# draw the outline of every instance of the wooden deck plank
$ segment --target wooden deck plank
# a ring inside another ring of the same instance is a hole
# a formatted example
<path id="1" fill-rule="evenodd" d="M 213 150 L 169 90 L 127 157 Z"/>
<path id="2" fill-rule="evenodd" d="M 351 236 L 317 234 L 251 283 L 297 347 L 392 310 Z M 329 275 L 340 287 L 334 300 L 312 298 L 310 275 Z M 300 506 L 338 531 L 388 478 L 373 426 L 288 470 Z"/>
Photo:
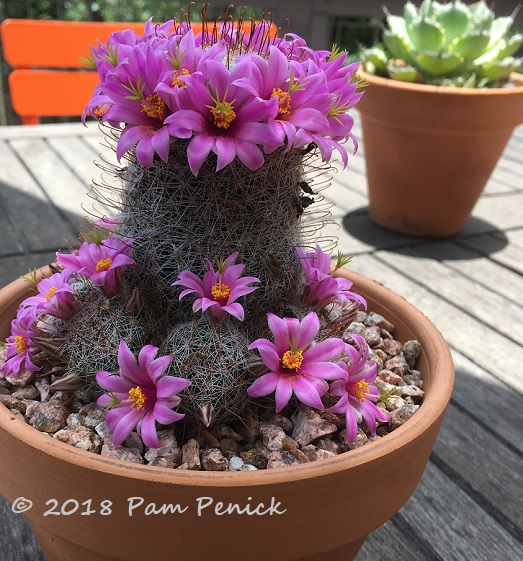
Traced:
<path id="1" fill-rule="evenodd" d="M 521 227 L 523 226 L 523 214 L 521 210 L 523 207 L 523 192 L 519 192 L 510 193 L 503 195 L 481 198 L 476 205 L 473 212 L 474 216 L 490 222 L 500 229 L 507 229 Z"/>
<path id="2" fill-rule="evenodd" d="M 520 368 L 523 363 L 523 347 L 500 334 L 494 329 L 485 325 L 478 320 L 441 297 L 437 293 L 422 284 L 428 281 L 423 270 L 415 272 L 415 259 L 406 264 L 398 254 L 381 251 L 376 254 L 379 258 L 365 254 L 359 256 L 351 262 L 351 267 L 356 271 L 381 282 L 396 292 L 405 295 L 408 301 L 415 305 L 431 319 L 442 333 L 450 345 L 517 391 L 523 392 L 523 373 Z M 398 271 L 410 274 L 412 279 Z"/>
<path id="3" fill-rule="evenodd" d="M 53 137 L 48 139 L 48 144 L 56 151 L 85 187 L 85 189 L 82 206 L 78 208 L 78 213 L 83 216 L 93 219 L 109 212 L 108 208 L 92 198 L 92 186 L 93 182 L 99 182 L 103 172 L 97 165 L 99 157 L 90 143 L 86 142 L 84 138 L 74 137 Z"/>
<path id="4" fill-rule="evenodd" d="M 10 126 L 0 126 L 0 139 L 6 139 L 10 140 L 19 139 L 38 139 L 51 137 L 76 135 L 81 136 L 96 135 L 97 123 L 90 123 L 87 127 L 78 121 L 73 123 L 58 123 L 41 125 L 37 127 L 20 125 Z"/>
<path id="5" fill-rule="evenodd" d="M 505 518 L 523 534 L 523 456 L 508 448 L 506 444 L 468 415 L 451 404 L 448 410 L 433 452 L 437 456 L 449 466 L 477 493 L 496 510 L 501 514 L 500 519 Z M 520 404 L 523 405 L 523 397 Z"/>
<path id="6" fill-rule="evenodd" d="M 521 295 L 523 291 L 523 280 L 520 275 L 489 259 L 485 259 L 481 253 L 454 241 L 445 240 L 432 244 L 424 244 L 423 249 L 424 256 L 444 262 L 446 266 L 484 286 L 490 290 L 502 295 L 521 305 Z"/>
<path id="7" fill-rule="evenodd" d="M 341 230 L 328 226 L 322 234 L 340 236 L 340 251 L 356 255 L 350 267 L 378 280 L 404 296 L 432 319 L 452 346 L 456 369 L 456 382 L 449 411 L 424 478 L 409 502 L 392 520 L 371 534 L 356 561 L 515 561 L 523 558 L 522 492 L 523 422 L 523 321 L 522 293 L 523 273 L 523 126 L 518 128 L 498 164 L 483 195 L 464 231 L 452 240 L 437 241 L 396 235 L 376 227 L 368 218 L 364 147 L 349 159 L 349 168 L 338 173 L 324 195 L 338 205 L 332 210 Z M 104 139 L 95 122 L 86 128 L 79 124 L 33 127 L 0 127 L 0 235 L 4 245 L 0 250 L 0 287 L 33 267 L 49 262 L 65 237 L 71 240 L 83 212 L 78 205 L 78 198 L 85 197 L 86 185 L 100 174 L 92 162 L 102 151 L 114 162 L 114 153 L 100 146 Z M 0 496 L 0 561 L 45 561 L 23 518 L 13 515 Z M 354 131 L 361 141 L 360 123 L 357 116 Z M 21 149 L 21 162 L 12 148 Z M 40 150 L 43 156 L 34 156 L 33 149 Z M 42 225 L 41 209 L 47 218 Z M 82 186 L 81 193 L 70 186 Z M 497 327 L 504 314 L 505 323 Z"/>
<path id="8" fill-rule="evenodd" d="M 420 537 L 433 548 L 439 561 L 515 561 L 523 558 L 523 545 L 510 534 L 500 523 L 495 520 L 465 491 L 430 461 L 421 482 L 416 491 L 400 512 L 401 517 L 418 532 Z"/>
<path id="9" fill-rule="evenodd" d="M 24 516 L 11 513 L 10 504 L 0 494 L 0 520 L 2 520 L 2 524 L 0 524 L 0 545 L 1 543 L 0 558 L 3 561 L 46 561 L 46 560 Z"/>
<path id="10" fill-rule="evenodd" d="M 475 364 L 458 351 L 453 350 L 453 357 L 455 365 L 455 383 L 452 398 L 452 402 L 492 433 L 496 433 L 498 441 L 503 442 L 511 448 L 523 455 L 523 436 L 521 428 L 523 427 L 523 395 L 515 391 L 484 369 Z"/>
<path id="11" fill-rule="evenodd" d="M 69 224 L 64 222 L 54 205 L 23 164 L 18 160 L 17 155 L 10 145 L 4 141 L 0 141 L 0 181 L 2 185 L 2 199 L 4 211 L 8 218 L 18 240 L 29 251 L 41 251 L 59 247 L 65 238 L 71 238 L 74 234 Z"/>
<path id="12" fill-rule="evenodd" d="M 395 266 L 402 268 L 408 266 L 411 273 L 425 285 L 440 296 L 493 329 L 517 341 L 523 341 L 523 310 L 520 300 L 516 302 L 476 281 L 476 275 L 467 275 L 434 259 L 438 252 L 438 244 L 428 244 L 405 249 L 401 255 L 387 256 L 389 262 L 393 261 Z M 498 267 L 496 276 L 489 277 L 491 282 L 501 288 L 504 284 L 502 268 Z M 519 294 L 523 294 L 523 278 L 519 278 Z M 423 252 L 428 251 L 428 255 Z"/>
<path id="13" fill-rule="evenodd" d="M 55 257 L 55 251 L 44 251 L 46 252 L 25 254 L 2 257 L 0 259 L 0 287 L 3 287 L 17 278 L 21 276 L 27 275 L 30 270 L 46 265 L 54 261 Z"/>
<path id="14" fill-rule="evenodd" d="M 11 142 L 13 148 L 24 163 L 32 172 L 42 187 L 69 224 L 78 231 L 83 227 L 83 220 L 81 208 L 82 204 L 86 204 L 90 202 L 86 194 L 86 187 L 58 155 L 50 147 L 43 139 L 18 139 Z"/>
<path id="15" fill-rule="evenodd" d="M 507 235 L 510 241 L 511 245 L 515 245 L 519 248 L 523 249 L 523 228 L 519 229 L 516 229 L 511 231 L 507 233 Z"/>
<path id="16" fill-rule="evenodd" d="M 465 237 L 459 240 L 461 243 L 486 255 L 489 255 L 492 260 L 511 270 L 523 275 L 523 248 L 515 244 L 511 244 L 505 245 L 504 237 L 509 239 L 510 233 L 505 231 L 501 236 L 491 235 L 472 237 Z"/>
<path id="17" fill-rule="evenodd" d="M 16 233 L 9 217 L 4 210 L 5 206 L 4 197 L 2 193 L 3 189 L 0 193 L 0 256 L 9 255 L 23 252 L 24 248 Z"/>
<path id="18" fill-rule="evenodd" d="M 423 545 L 415 541 L 412 536 L 403 532 L 396 526 L 393 520 L 388 522 L 370 534 L 354 561 L 393 561 L 397 560 L 406 561 L 432 561 L 432 558 L 426 555 L 423 550 Z"/>

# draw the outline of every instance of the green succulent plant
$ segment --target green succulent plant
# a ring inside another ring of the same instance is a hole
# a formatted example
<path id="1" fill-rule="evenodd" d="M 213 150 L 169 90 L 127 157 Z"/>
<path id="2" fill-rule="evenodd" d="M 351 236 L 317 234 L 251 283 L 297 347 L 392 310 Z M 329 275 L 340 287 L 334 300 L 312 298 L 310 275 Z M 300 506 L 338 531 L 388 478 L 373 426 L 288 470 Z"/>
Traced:
<path id="1" fill-rule="evenodd" d="M 465 87 L 489 87 L 502 85 L 508 81 L 509 75 L 522 65 L 523 59 L 513 56 L 523 43 L 523 34 L 511 31 L 515 15 L 498 18 L 483 0 L 468 5 L 459 0 L 443 3 L 432 0 L 424 0 L 418 8 L 409 1 L 404 5 L 403 16 L 393 15 L 386 10 L 388 28 L 383 31 L 383 43 L 362 51 L 361 56 L 365 70 L 370 73 L 409 82 Z"/>

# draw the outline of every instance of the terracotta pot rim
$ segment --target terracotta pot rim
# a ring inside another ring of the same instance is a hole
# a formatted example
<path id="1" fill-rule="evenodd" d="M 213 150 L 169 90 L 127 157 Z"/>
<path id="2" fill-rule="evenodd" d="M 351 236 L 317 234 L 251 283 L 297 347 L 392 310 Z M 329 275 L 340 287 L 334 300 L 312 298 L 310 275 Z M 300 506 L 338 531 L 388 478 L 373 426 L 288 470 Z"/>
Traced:
<path id="1" fill-rule="evenodd" d="M 213 472 L 176 470 L 133 463 L 105 457 L 82 450 L 56 440 L 32 427 L 11 413 L 4 405 L 0 403 L 0 430 L 5 430 L 28 445 L 60 460 L 79 467 L 127 478 L 163 483 L 206 487 L 210 485 L 221 487 L 263 486 L 318 477 L 330 473 L 342 471 L 369 463 L 398 449 L 420 436 L 443 414 L 448 404 L 453 387 L 454 371 L 446 367 L 452 364 L 452 358 L 444 338 L 426 316 L 403 298 L 377 282 L 353 272 L 341 271 L 341 275 L 351 279 L 356 289 L 379 301 L 385 300 L 394 309 L 401 308 L 404 313 L 402 317 L 418 336 L 429 361 L 434 368 L 438 386 L 426 394 L 424 401 L 413 417 L 404 425 L 382 438 L 357 449 L 336 456 L 305 464 L 265 470 L 242 472 Z M 0 290 L 0 310 L 15 298 L 21 299 L 22 294 L 27 291 L 27 283 L 20 278 Z"/>
<path id="2" fill-rule="evenodd" d="M 463 88 L 443 86 L 438 86 L 423 84 L 406 82 L 378 76 L 368 73 L 360 69 L 357 73 L 371 85 L 425 94 L 431 94 L 465 96 L 486 97 L 494 95 L 523 95 L 523 74 L 513 72 L 510 76 L 510 81 L 515 85 L 511 87 L 485 88 Z"/>

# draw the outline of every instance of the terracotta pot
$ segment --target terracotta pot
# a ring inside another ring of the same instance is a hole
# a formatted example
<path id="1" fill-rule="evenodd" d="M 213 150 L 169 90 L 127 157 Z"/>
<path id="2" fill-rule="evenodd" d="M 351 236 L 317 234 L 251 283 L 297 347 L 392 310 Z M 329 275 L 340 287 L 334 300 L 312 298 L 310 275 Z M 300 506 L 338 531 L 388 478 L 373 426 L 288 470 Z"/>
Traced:
<path id="1" fill-rule="evenodd" d="M 440 237 L 455 235 L 463 228 L 507 143 L 515 127 L 523 121 L 523 75 L 514 73 L 511 77 L 515 87 L 484 89 L 465 89 L 412 84 L 361 73 L 369 84 L 356 108 L 360 110 L 367 170 L 370 218 L 380 226 L 406 235 Z"/>
<path id="2" fill-rule="evenodd" d="M 243 472 L 196 472 L 150 467 L 106 458 L 71 447 L 35 430 L 0 404 L 0 491 L 11 502 L 22 496 L 34 502 L 33 507 L 25 513 L 48 561 L 141 561 L 152 558 L 161 561 L 221 561 L 248 558 L 252 561 L 350 561 L 354 558 L 369 533 L 393 516 L 413 493 L 423 473 L 449 401 L 453 383 L 453 363 L 446 341 L 425 316 L 410 304 L 381 285 L 356 274 L 343 272 L 354 284 L 356 290 L 367 298 L 370 309 L 382 314 L 396 325 L 398 339 L 418 338 L 423 348 L 419 368 L 424 376 L 425 400 L 412 419 L 395 431 L 379 440 L 339 456 L 307 464 L 270 470 Z M 28 285 L 19 279 L 0 291 L 0 339 L 5 339 L 18 302 L 27 295 Z M 154 514 L 164 504 L 179 505 L 181 512 Z M 144 503 L 129 513 L 129 498 L 143 497 Z M 224 514 L 229 504 L 236 505 L 243 513 Z M 50 508 L 55 514 L 44 516 Z"/>

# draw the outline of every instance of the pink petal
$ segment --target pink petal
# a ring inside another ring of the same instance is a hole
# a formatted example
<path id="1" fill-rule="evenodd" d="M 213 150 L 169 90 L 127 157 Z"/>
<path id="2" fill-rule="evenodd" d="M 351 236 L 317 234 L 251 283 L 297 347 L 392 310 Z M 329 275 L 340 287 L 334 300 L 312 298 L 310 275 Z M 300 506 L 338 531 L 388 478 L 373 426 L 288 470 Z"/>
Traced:
<path id="1" fill-rule="evenodd" d="M 296 377 L 293 384 L 293 389 L 296 396 L 301 402 L 317 409 L 323 409 L 324 407 L 320 397 L 319 390 L 315 384 L 313 384 L 303 377 Z M 325 392 L 328 388 L 328 385 L 325 389 Z"/>
<path id="2" fill-rule="evenodd" d="M 128 347 L 125 341 L 121 339 L 118 352 L 118 361 L 120 368 L 122 378 L 129 380 L 134 385 L 148 385 L 148 378 L 140 369 L 133 354 Z"/>
<path id="3" fill-rule="evenodd" d="M 188 379 L 171 376 L 166 375 L 160 379 L 157 383 L 157 395 L 156 393 L 158 399 L 168 399 L 179 392 L 188 387 L 192 383 Z"/>
<path id="4" fill-rule="evenodd" d="M 138 431 L 143 440 L 144 444 L 150 448 L 158 448 L 162 447 L 162 443 L 158 439 L 156 428 L 156 423 L 154 415 L 154 411 L 152 408 L 144 417 L 138 428 Z"/>
<path id="5" fill-rule="evenodd" d="M 169 366 L 171 362 L 172 358 L 169 354 L 158 358 L 149 364 L 148 371 L 153 383 L 157 383 L 158 378 L 163 375 Z"/>
<path id="6" fill-rule="evenodd" d="M 280 370 L 281 366 L 281 359 L 277 352 L 275 347 L 271 342 L 270 346 L 258 346 L 257 348 L 265 365 L 272 371 L 276 372 Z"/>
<path id="7" fill-rule="evenodd" d="M 352 406 L 348 404 L 346 411 L 346 439 L 349 444 L 353 443 L 357 436 L 358 428 L 357 416 Z"/>
<path id="8" fill-rule="evenodd" d="M 244 310 L 243 306 L 238 303 L 231 303 L 233 304 L 228 304 L 224 306 L 222 306 L 222 310 L 224 310 L 231 315 L 240 321 L 244 321 Z"/>
<path id="9" fill-rule="evenodd" d="M 154 417 L 159 424 L 168 425 L 182 419 L 184 415 L 176 412 L 162 404 L 157 402 L 154 408 Z"/>
<path id="10" fill-rule="evenodd" d="M 152 345 L 145 345 L 140 351 L 138 357 L 138 366 L 142 374 L 147 373 L 151 364 L 155 358 L 157 354 L 159 349 Z"/>
<path id="11" fill-rule="evenodd" d="M 222 137 L 217 137 L 215 143 L 214 150 L 218 157 L 216 171 L 218 171 L 222 169 L 232 162 L 236 156 L 236 149 L 234 140 L 230 138 Z"/>
<path id="12" fill-rule="evenodd" d="M 194 136 L 190 142 L 187 151 L 188 160 L 192 173 L 197 177 L 200 167 L 207 158 L 214 144 L 214 138 L 202 133 Z"/>
<path id="13" fill-rule="evenodd" d="M 255 170 L 262 166 L 265 160 L 260 148 L 255 144 L 238 139 L 235 142 L 237 155 L 240 160 L 245 166 L 251 170 Z"/>
<path id="14" fill-rule="evenodd" d="M 315 362 L 323 362 L 333 360 L 341 357 L 345 350 L 345 345 L 344 340 L 332 337 L 311 346 L 304 352 L 304 360 Z"/>
<path id="15" fill-rule="evenodd" d="M 106 371 L 99 371 L 96 375 L 96 380 L 98 384 L 103 390 L 115 393 L 128 393 L 133 386 L 129 381 L 116 374 L 113 374 Z"/>
<path id="16" fill-rule="evenodd" d="M 269 328 L 273 335 L 278 355 L 282 356 L 289 348 L 289 332 L 288 323 L 281 318 L 269 312 L 267 315 L 268 324 Z"/>
<path id="17" fill-rule="evenodd" d="M 311 376 L 323 380 L 329 380 L 346 379 L 346 371 L 338 364 L 330 362 L 320 362 L 306 363 L 304 359 L 302 366 L 302 371 L 306 373 L 307 376 Z"/>
<path id="18" fill-rule="evenodd" d="M 286 377 L 280 376 L 279 379 L 275 394 L 275 403 L 276 405 L 275 412 L 278 413 L 287 405 L 292 396 L 293 389 L 292 385 Z"/>
<path id="19" fill-rule="evenodd" d="M 253 382 L 253 383 L 247 390 L 248 395 L 252 397 L 262 397 L 270 394 L 275 391 L 277 386 L 280 379 L 279 375 L 273 372 L 268 373 L 263 375 L 259 378 Z"/>
<path id="20" fill-rule="evenodd" d="M 110 429 L 113 430 L 113 441 L 114 445 L 119 445 L 129 436 L 140 420 L 144 412 L 139 410 L 134 410 L 130 408 L 117 408 L 110 411 L 106 414 L 106 421 Z M 114 429 L 110 426 L 113 425 Z"/>
<path id="21" fill-rule="evenodd" d="M 348 398 L 346 393 L 344 393 L 337 403 L 329 408 L 327 410 L 335 413 L 342 414 L 346 413 L 347 407 L 350 407 L 348 402 Z M 331 387 L 330 393 L 332 394 L 332 386 Z M 334 395 L 339 395 L 337 394 L 333 394 Z"/>
<path id="22" fill-rule="evenodd" d="M 318 317 L 315 312 L 311 312 L 303 318 L 301 322 L 300 327 L 297 333 L 297 339 L 294 343 L 296 348 L 302 348 L 311 344 L 314 339 L 317 335 L 319 331 L 320 326 Z"/>

